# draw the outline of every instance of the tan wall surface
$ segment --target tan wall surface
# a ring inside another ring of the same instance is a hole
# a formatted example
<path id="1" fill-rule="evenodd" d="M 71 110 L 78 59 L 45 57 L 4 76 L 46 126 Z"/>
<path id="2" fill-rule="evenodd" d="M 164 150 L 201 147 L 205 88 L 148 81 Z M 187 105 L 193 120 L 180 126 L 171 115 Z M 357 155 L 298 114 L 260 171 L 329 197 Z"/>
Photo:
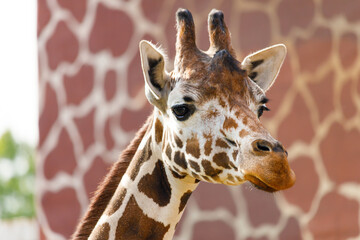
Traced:
<path id="1" fill-rule="evenodd" d="M 247 184 L 237 187 L 227 187 L 202 183 L 190 200 L 176 235 L 175 240 L 196 239 L 262 239 L 359 239 L 360 215 L 360 59 L 360 0 L 277 0 L 208 1 L 142 0 L 124 1 L 116 0 L 38 0 L 39 8 L 38 35 L 40 78 L 40 141 L 38 150 L 37 175 L 38 219 L 41 226 L 43 239 L 67 239 L 74 230 L 78 220 L 86 209 L 91 195 L 111 164 L 133 136 L 152 109 L 144 97 L 144 87 L 137 44 L 143 38 L 162 45 L 172 60 L 175 52 L 175 12 L 180 7 L 188 8 L 193 14 L 197 33 L 197 43 L 201 49 L 208 49 L 207 15 L 212 8 L 223 9 L 237 55 L 243 57 L 249 53 L 276 43 L 285 43 L 288 49 L 288 54 L 277 81 L 269 93 L 271 112 L 265 114 L 262 120 L 271 133 L 285 145 L 289 153 L 289 160 L 297 175 L 297 184 L 291 189 L 281 193 L 269 194 L 253 189 Z"/>

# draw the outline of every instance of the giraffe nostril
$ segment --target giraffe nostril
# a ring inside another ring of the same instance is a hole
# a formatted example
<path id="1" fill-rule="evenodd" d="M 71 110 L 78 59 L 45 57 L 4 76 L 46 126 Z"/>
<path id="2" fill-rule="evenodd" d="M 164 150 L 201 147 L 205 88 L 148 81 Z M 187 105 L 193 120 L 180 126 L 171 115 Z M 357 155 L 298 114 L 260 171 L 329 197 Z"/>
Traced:
<path id="1" fill-rule="evenodd" d="M 273 143 L 266 140 L 260 139 L 256 140 L 252 143 L 252 145 L 253 151 L 259 154 L 268 154 L 271 152 L 278 154 L 285 154 L 287 158 L 288 153 L 287 152 L 281 144 L 282 143 L 277 142 Z"/>
<path id="2" fill-rule="evenodd" d="M 254 152 L 259 153 L 265 154 L 269 153 L 273 151 L 273 147 L 271 143 L 265 140 L 259 139 L 252 143 L 252 147 Z"/>
<path id="3" fill-rule="evenodd" d="M 271 148 L 263 143 L 264 142 L 257 142 L 256 145 L 257 148 L 262 151 L 266 152 L 270 152 L 271 150 Z"/>

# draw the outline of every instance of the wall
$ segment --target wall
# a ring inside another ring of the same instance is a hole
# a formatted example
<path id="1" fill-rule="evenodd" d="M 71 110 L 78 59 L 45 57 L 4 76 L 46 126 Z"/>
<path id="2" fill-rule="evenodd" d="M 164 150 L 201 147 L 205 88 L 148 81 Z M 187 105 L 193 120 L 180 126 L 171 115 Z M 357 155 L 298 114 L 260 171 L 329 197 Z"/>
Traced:
<path id="1" fill-rule="evenodd" d="M 206 16 L 213 7 L 223 10 L 232 35 L 233 46 L 241 58 L 250 52 L 277 43 L 285 43 L 288 49 L 288 54 L 276 83 L 269 93 L 271 112 L 265 114 L 262 120 L 266 126 L 288 149 L 290 162 L 297 175 L 297 183 L 291 190 L 270 195 L 253 189 L 247 184 L 237 187 L 228 187 L 203 183 L 192 196 L 176 235 L 175 240 L 186 239 L 351 239 L 359 238 L 360 170 L 359 152 L 360 132 L 360 30 L 360 2 L 355 0 L 315 0 L 191 1 L 139 0 L 133 1 L 39 0 L 38 36 L 40 77 L 40 138 L 37 169 L 38 218 L 42 231 L 42 239 L 64 239 L 70 236 L 89 201 L 91 195 L 111 164 L 133 136 L 152 109 L 144 97 L 143 81 L 137 44 L 143 38 L 161 44 L 167 51 L 171 60 L 174 56 L 175 28 L 175 12 L 180 6 L 192 10 L 196 26 L 198 46 L 202 49 L 208 48 Z"/>

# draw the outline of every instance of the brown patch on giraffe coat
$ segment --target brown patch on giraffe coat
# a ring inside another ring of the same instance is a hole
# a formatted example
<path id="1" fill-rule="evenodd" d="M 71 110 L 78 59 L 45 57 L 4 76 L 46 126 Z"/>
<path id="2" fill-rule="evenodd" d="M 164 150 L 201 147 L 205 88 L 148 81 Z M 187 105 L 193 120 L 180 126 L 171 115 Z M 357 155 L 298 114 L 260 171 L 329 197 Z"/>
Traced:
<path id="1" fill-rule="evenodd" d="M 185 173 L 184 175 L 180 175 L 180 174 L 172 170 L 171 171 L 172 174 L 175 178 L 182 179 L 186 177 Z"/>
<path id="2" fill-rule="evenodd" d="M 202 178 L 206 181 L 210 182 L 210 178 L 206 176 L 202 176 Z"/>
<path id="3" fill-rule="evenodd" d="M 219 138 L 216 140 L 216 141 L 215 145 L 222 148 L 230 148 L 230 147 L 226 142 Z"/>
<path id="4" fill-rule="evenodd" d="M 216 176 L 211 177 L 215 182 L 219 182 L 220 180 L 219 176 L 218 175 L 214 175 Z"/>
<path id="5" fill-rule="evenodd" d="M 225 108 L 226 106 L 225 100 L 224 102 L 220 97 L 219 99 L 219 103 L 222 108 Z"/>
<path id="6" fill-rule="evenodd" d="M 242 139 L 243 138 L 249 134 L 246 130 L 242 129 L 239 133 L 239 135 Z"/>
<path id="7" fill-rule="evenodd" d="M 186 145 L 186 151 L 189 155 L 190 154 L 196 158 L 198 158 L 200 157 L 200 153 L 199 142 L 195 134 L 193 137 L 187 140 Z"/>
<path id="8" fill-rule="evenodd" d="M 252 132 L 257 132 L 257 128 L 253 125 L 249 125 L 251 126 L 249 127 Z"/>
<path id="9" fill-rule="evenodd" d="M 151 155 L 152 157 L 151 142 L 151 138 L 149 138 L 143 149 L 135 154 L 131 164 L 129 166 L 130 178 L 134 181 L 143 163 L 150 159 Z"/>
<path id="10" fill-rule="evenodd" d="M 242 177 L 235 176 L 238 181 L 241 182 L 244 180 L 240 178 Z"/>
<path id="11" fill-rule="evenodd" d="M 217 117 L 219 114 L 218 110 L 214 109 L 212 109 L 208 111 L 206 115 L 207 116 L 205 117 L 209 119 Z"/>
<path id="12" fill-rule="evenodd" d="M 175 134 L 174 135 L 174 139 L 177 146 L 181 149 L 183 147 L 183 143 L 181 139 Z"/>
<path id="13" fill-rule="evenodd" d="M 248 119 L 245 115 L 242 120 L 242 123 L 245 125 L 249 124 L 248 123 Z"/>
<path id="14" fill-rule="evenodd" d="M 226 117 L 224 123 L 223 122 L 223 127 L 226 131 L 227 130 L 231 128 L 235 128 L 235 130 L 238 126 L 238 125 L 234 119 Z"/>
<path id="15" fill-rule="evenodd" d="M 204 169 L 204 171 L 206 175 L 211 177 L 216 176 L 221 173 L 222 173 L 222 170 L 213 168 L 211 165 L 211 162 L 207 160 L 202 160 L 201 164 Z"/>
<path id="16" fill-rule="evenodd" d="M 186 204 L 192 193 L 192 191 L 188 190 L 190 191 L 185 192 L 181 198 L 180 201 L 179 209 L 179 213 L 182 212 L 186 205 Z"/>
<path id="17" fill-rule="evenodd" d="M 172 150 L 169 144 L 168 144 L 166 148 L 166 152 L 165 152 L 168 158 L 171 160 L 172 158 L 171 159 Z"/>
<path id="18" fill-rule="evenodd" d="M 144 193 L 147 196 L 160 206 L 165 206 L 169 204 L 171 197 L 171 187 L 168 181 L 167 175 L 166 175 L 163 163 L 161 160 L 158 160 L 155 165 L 153 172 L 150 174 L 146 174 L 139 182 L 138 188 L 140 192 Z"/>
<path id="19" fill-rule="evenodd" d="M 197 172 L 200 172 L 200 167 L 198 163 L 194 161 L 190 160 L 189 159 L 189 163 L 192 168 L 193 169 Z"/>
<path id="20" fill-rule="evenodd" d="M 193 178 L 198 179 L 199 177 L 199 175 L 193 172 L 191 172 L 192 177 L 195 177 Z"/>
<path id="21" fill-rule="evenodd" d="M 115 194 L 111 200 L 109 205 L 107 209 L 105 210 L 105 214 L 110 216 L 111 215 L 113 214 L 119 209 L 123 202 L 123 200 L 127 192 L 128 191 L 124 188 L 120 188 L 122 189 L 117 189 L 117 190 L 115 193 Z"/>
<path id="22" fill-rule="evenodd" d="M 231 163 L 229 159 L 229 158 L 226 153 L 222 152 L 223 153 L 218 153 L 214 155 L 213 160 L 217 165 L 226 169 L 231 169 Z"/>
<path id="23" fill-rule="evenodd" d="M 163 131 L 163 126 L 160 120 L 157 117 L 155 124 L 155 139 L 157 143 L 160 143 L 162 141 Z"/>
<path id="24" fill-rule="evenodd" d="M 228 174 L 227 177 L 228 180 L 234 182 L 235 182 L 234 179 L 234 177 L 230 174 Z"/>
<path id="25" fill-rule="evenodd" d="M 93 239 L 100 240 L 108 240 L 109 238 L 110 227 L 109 223 L 106 222 L 101 225 L 97 226 L 92 233 L 90 238 L 89 239 L 89 240 Z"/>
<path id="26" fill-rule="evenodd" d="M 232 154 L 234 160 L 236 160 L 237 156 L 239 151 L 238 150 L 234 150 Z"/>
<path id="27" fill-rule="evenodd" d="M 164 235 L 169 231 L 170 225 L 165 226 L 164 224 L 153 219 L 147 216 L 139 206 L 134 196 L 131 196 L 128 203 L 122 216 L 119 220 L 117 225 L 115 239 L 124 240 L 130 240 L 147 239 L 152 240 L 163 239 Z"/>
<path id="28" fill-rule="evenodd" d="M 187 162 L 186 162 L 184 153 L 183 153 L 179 151 L 177 151 L 176 153 L 175 151 L 174 160 L 176 164 L 177 164 L 184 169 L 187 169 Z"/>
<path id="29" fill-rule="evenodd" d="M 211 135 L 208 135 L 204 134 L 204 136 L 206 139 L 206 141 L 204 147 L 204 152 L 206 156 L 210 155 L 210 154 L 212 151 L 212 139 Z"/>

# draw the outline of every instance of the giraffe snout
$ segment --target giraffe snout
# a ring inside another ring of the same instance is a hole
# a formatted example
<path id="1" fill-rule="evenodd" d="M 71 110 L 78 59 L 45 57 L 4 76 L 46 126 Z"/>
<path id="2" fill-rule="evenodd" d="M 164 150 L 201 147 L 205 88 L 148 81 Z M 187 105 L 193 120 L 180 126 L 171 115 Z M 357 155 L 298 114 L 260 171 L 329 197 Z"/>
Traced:
<path id="1" fill-rule="evenodd" d="M 293 171 L 290 167 L 287 158 L 287 152 L 283 146 L 277 141 L 272 142 L 267 140 L 261 139 L 257 139 L 251 143 L 251 147 L 250 151 L 255 157 L 248 160 L 250 161 L 243 165 L 243 170 L 245 174 L 245 179 L 253 183 L 257 187 L 263 190 L 271 192 L 286 189 L 294 185 L 296 179 L 295 175 Z"/>

